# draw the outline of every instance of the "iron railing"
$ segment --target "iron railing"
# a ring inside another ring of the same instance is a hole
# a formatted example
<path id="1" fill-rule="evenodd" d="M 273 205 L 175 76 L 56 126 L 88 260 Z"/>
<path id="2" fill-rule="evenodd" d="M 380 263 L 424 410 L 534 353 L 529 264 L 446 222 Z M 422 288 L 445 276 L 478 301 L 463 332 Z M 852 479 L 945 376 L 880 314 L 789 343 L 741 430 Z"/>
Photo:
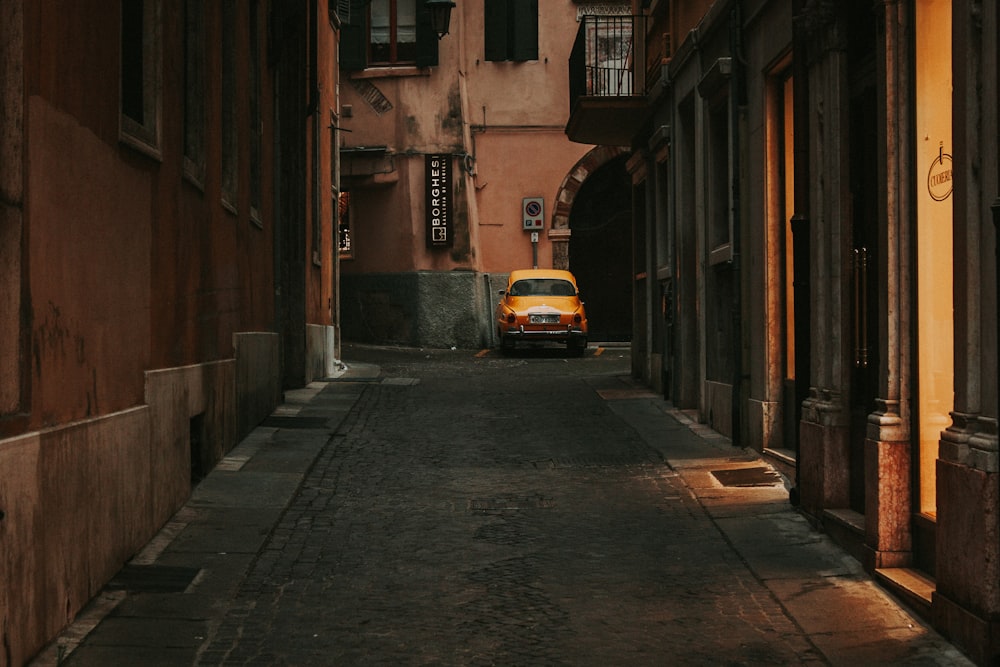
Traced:
<path id="1" fill-rule="evenodd" d="M 643 38 L 639 16 L 582 16 L 569 62 L 571 110 L 579 96 L 618 97 L 640 95 L 645 91 L 636 90 L 635 79 L 635 38 Z"/>

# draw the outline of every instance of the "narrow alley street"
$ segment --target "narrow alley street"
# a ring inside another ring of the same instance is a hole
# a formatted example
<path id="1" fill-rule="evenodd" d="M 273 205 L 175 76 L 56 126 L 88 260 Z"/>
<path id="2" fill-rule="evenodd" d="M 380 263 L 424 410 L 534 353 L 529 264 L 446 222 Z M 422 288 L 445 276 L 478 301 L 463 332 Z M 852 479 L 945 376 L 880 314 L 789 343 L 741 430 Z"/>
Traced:
<path id="1" fill-rule="evenodd" d="M 583 358 L 566 358 L 561 350 L 529 350 L 506 357 L 490 352 L 344 346 L 345 373 L 286 396 L 286 404 L 238 446 L 195 490 L 189 504 L 35 663 L 39 665 L 572 665 L 967 665 L 959 652 L 871 581 L 857 563 L 810 526 L 789 504 L 784 480 L 755 456 L 672 411 L 670 405 L 630 380 L 628 348 L 590 348 Z"/>

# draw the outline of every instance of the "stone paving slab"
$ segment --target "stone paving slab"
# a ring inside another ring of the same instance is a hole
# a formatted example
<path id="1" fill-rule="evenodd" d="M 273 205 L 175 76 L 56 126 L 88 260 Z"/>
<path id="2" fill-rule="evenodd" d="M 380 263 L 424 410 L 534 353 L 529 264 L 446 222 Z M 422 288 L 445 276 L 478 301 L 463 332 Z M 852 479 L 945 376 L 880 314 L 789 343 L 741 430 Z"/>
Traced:
<path id="1" fill-rule="evenodd" d="M 736 448 L 630 381 L 628 356 L 619 351 L 570 360 L 538 350 L 514 358 L 406 349 L 361 349 L 345 375 L 288 394 L 276 417 L 324 419 L 325 429 L 261 427 L 208 476 L 160 539 L 137 557 L 146 563 L 199 568 L 200 573 L 184 593 L 134 593 L 106 599 L 104 616 L 86 636 L 68 631 L 35 664 L 51 666 L 59 646 L 69 653 L 66 665 L 578 665 L 969 664 L 959 653 L 869 579 L 860 567 L 793 510 L 783 483 L 759 487 L 725 486 L 713 472 L 766 465 L 755 454 Z"/>

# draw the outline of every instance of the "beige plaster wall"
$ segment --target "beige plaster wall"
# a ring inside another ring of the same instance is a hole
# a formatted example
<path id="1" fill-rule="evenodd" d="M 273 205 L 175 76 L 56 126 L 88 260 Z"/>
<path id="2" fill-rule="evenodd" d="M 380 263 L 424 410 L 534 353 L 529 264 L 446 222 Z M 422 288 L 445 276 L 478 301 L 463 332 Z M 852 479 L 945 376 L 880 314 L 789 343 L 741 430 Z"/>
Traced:
<path id="1" fill-rule="evenodd" d="M 150 448 L 150 409 L 141 407 L 82 422 L 0 441 L 0 506 L 5 514 L 0 526 L 0 569 L 5 583 L 0 589 L 0 631 L 11 665 L 22 664 L 73 618 L 134 552 L 139 549 L 160 526 L 153 514 L 149 484 L 152 474 Z"/>
<path id="2" fill-rule="evenodd" d="M 233 335 L 233 344 L 236 355 L 235 380 L 235 392 L 237 404 L 237 423 L 236 442 L 240 441 L 258 424 L 268 416 L 281 401 L 282 397 L 280 381 L 280 336 L 272 332 L 241 332 Z M 334 327 L 318 327 L 332 330 Z"/>
<path id="3" fill-rule="evenodd" d="M 6 585 L 0 587 L 0 645 L 9 647 L 8 664 L 23 664 L 70 621 L 117 571 L 142 547 L 188 498 L 191 488 L 190 419 L 203 414 L 201 464 L 207 470 L 236 444 L 237 404 L 245 415 L 241 423 L 263 419 L 280 398 L 276 375 L 267 369 L 277 363 L 277 335 L 249 333 L 235 337 L 242 358 L 154 371 L 145 373 L 145 405 L 107 415 L 0 441 L 0 513 L 0 567 Z"/>
<path id="4" fill-rule="evenodd" d="M 162 523 L 184 502 L 190 491 L 192 463 L 205 472 L 235 445 L 236 434 L 235 361 L 231 359 L 221 361 L 146 372 L 146 399 L 151 411 L 151 421 L 155 426 L 150 434 L 153 514 Z M 194 462 L 189 447 L 192 425 L 191 419 L 204 414 L 204 431 L 199 435 L 204 447 Z"/>

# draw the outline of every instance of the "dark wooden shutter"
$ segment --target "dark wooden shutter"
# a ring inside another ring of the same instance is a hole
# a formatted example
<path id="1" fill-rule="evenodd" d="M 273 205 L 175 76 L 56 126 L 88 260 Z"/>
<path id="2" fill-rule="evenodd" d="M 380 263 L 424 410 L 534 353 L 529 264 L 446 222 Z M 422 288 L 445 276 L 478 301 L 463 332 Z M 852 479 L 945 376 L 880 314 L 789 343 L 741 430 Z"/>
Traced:
<path id="1" fill-rule="evenodd" d="M 515 61 L 538 60 L 538 0 L 510 0 L 511 7 L 513 28 L 512 32 L 511 59 Z"/>
<path id="2" fill-rule="evenodd" d="M 438 57 L 438 38 L 431 25 L 430 12 L 425 5 L 424 0 L 417 0 L 418 4 L 416 19 L 416 65 L 422 67 L 437 66 L 439 62 Z"/>
<path id="3" fill-rule="evenodd" d="M 352 4 L 351 0 L 330 0 L 330 4 L 336 12 L 341 22 L 350 22 L 352 13 Z"/>
<path id="4" fill-rule="evenodd" d="M 508 0 L 484 0 L 485 48 L 485 61 L 503 61 L 508 59 L 508 13 L 507 8 Z"/>
<path id="5" fill-rule="evenodd" d="M 341 26 L 340 47 L 340 58 L 339 65 L 342 70 L 357 70 L 364 69 L 367 65 L 368 44 L 367 13 L 364 0 L 350 0 L 349 20 L 343 22 Z"/>

